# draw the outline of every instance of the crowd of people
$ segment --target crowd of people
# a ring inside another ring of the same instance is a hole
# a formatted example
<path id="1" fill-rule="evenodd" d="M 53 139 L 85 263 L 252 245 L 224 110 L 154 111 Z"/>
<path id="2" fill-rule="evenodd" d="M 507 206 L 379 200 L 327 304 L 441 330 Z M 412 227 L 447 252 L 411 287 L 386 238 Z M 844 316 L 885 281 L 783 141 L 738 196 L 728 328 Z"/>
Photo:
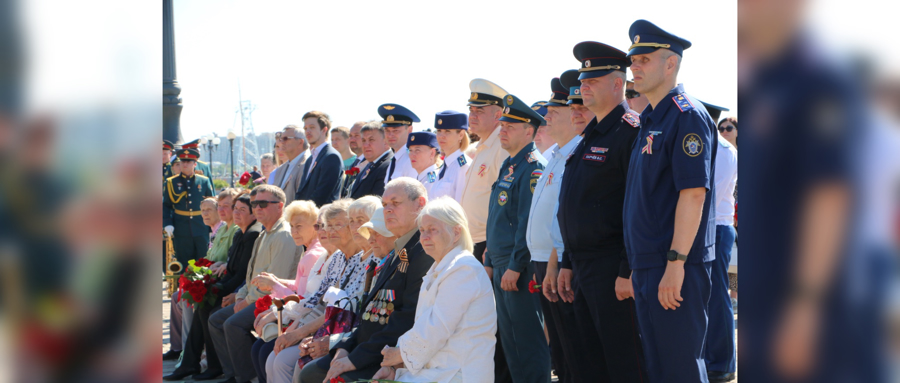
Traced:
<path id="1" fill-rule="evenodd" d="M 225 378 L 225 382 L 318 382 L 382 379 L 410 382 L 550 382 L 552 370 L 561 382 L 725 382 L 736 378 L 734 309 L 737 277 L 728 271 L 736 236 L 737 118 L 717 118 L 725 109 L 690 96 L 677 80 L 684 52 L 692 43 L 641 19 L 629 29 L 629 52 L 593 41 L 578 43 L 572 51 L 580 66 L 552 79 L 550 100 L 528 104 L 489 80 L 472 79 L 467 113 L 448 110 L 434 114 L 433 132 L 413 130 L 420 117 L 400 104 L 388 103 L 378 107 L 379 120 L 333 128 L 329 114 L 313 110 L 302 116 L 302 125 L 287 125 L 277 135 L 273 153 L 262 156 L 252 190 L 227 188 L 216 194 L 195 142 L 179 145 L 163 141 L 164 228 L 180 264 L 206 257 L 215 276 L 215 304 L 195 307 L 183 300 L 172 304 L 171 349 L 163 359 L 181 359 L 178 368 L 164 380 Z"/>

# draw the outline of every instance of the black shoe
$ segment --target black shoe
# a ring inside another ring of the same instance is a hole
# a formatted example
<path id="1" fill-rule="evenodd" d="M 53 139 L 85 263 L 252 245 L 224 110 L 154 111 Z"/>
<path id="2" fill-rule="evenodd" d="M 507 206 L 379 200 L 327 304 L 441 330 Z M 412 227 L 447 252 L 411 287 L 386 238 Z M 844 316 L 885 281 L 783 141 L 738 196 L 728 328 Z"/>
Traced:
<path id="1" fill-rule="evenodd" d="M 231 377 L 226 380 L 225 380 L 218 383 L 237 383 L 236 379 L 235 377 Z"/>
<path id="2" fill-rule="evenodd" d="M 193 375 L 190 379 L 197 380 L 209 380 L 217 378 L 223 375 L 223 373 L 220 369 L 219 371 L 211 370 L 207 369 L 205 372 L 198 374 Z"/>
<path id="3" fill-rule="evenodd" d="M 735 379 L 736 375 L 734 372 L 727 373 L 725 372 L 712 371 L 708 371 L 708 379 L 710 383 L 724 383 L 729 382 Z"/>
<path id="4" fill-rule="evenodd" d="M 194 370 L 184 371 L 179 371 L 177 368 L 172 374 L 164 376 L 163 379 L 165 381 L 169 381 L 182 380 L 187 377 L 189 376 L 197 373 L 198 372 Z"/>
<path id="5" fill-rule="evenodd" d="M 176 360 L 180 357 L 181 351 L 170 350 L 162 355 L 164 361 L 169 360 Z"/>

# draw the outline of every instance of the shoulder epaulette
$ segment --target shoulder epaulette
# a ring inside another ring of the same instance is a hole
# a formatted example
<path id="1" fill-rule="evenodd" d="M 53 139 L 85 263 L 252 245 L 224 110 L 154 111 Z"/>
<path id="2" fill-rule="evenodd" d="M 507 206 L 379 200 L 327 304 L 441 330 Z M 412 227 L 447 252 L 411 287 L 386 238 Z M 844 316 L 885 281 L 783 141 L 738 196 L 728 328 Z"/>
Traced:
<path id="1" fill-rule="evenodd" d="M 170 181 L 175 178 L 180 176 L 180 174 L 176 175 L 174 175 L 170 177 L 169 177 L 165 180 Z"/>
<path id="2" fill-rule="evenodd" d="M 687 96 L 683 94 L 677 94 L 679 95 L 673 96 L 673 100 L 678 108 L 679 108 L 681 112 L 686 112 L 692 110 L 694 106 Z"/>
<path id="3" fill-rule="evenodd" d="M 200 174 L 195 174 L 196 177 L 200 177 L 206 179 L 207 179 L 209 178 L 204 175 Z"/>
<path id="4" fill-rule="evenodd" d="M 630 125 L 635 128 L 640 127 L 640 119 L 638 115 L 632 112 L 626 112 L 623 116 L 623 120 L 624 120 Z"/>

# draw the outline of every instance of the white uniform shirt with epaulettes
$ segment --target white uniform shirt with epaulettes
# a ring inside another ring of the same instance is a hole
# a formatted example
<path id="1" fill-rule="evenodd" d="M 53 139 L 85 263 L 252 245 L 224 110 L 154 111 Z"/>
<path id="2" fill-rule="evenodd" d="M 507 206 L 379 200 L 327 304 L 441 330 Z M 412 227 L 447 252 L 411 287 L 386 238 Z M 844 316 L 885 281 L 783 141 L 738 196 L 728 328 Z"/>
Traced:
<path id="1" fill-rule="evenodd" d="M 439 171 L 436 164 L 433 164 L 421 172 L 417 174 L 415 178 L 425 186 L 427 193 L 428 199 L 431 200 L 431 191 L 433 186 L 438 179 L 438 173 Z"/>
<path id="2" fill-rule="evenodd" d="M 462 197 L 463 189 L 465 185 L 466 174 L 470 166 L 472 159 L 465 155 L 460 148 L 448 156 L 444 157 L 444 166 L 438 171 L 439 178 L 437 182 L 433 184 L 429 196 L 429 200 L 444 196 L 448 196 L 460 203 Z"/>

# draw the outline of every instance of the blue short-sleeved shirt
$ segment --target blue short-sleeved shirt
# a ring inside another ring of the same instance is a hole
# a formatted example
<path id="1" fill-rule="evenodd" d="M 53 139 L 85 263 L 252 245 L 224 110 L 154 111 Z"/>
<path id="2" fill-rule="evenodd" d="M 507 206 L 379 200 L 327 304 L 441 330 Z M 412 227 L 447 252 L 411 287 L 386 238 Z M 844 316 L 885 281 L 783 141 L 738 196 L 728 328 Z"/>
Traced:
<path id="1" fill-rule="evenodd" d="M 684 92 L 683 85 L 679 84 L 654 107 L 650 106 L 641 114 L 641 129 L 632 147 L 627 183 L 623 216 L 626 249 L 631 269 L 637 269 L 666 266 L 666 252 L 670 250 L 674 232 L 675 211 L 680 190 L 703 187 L 707 190 L 699 229 L 688 256 L 688 263 L 708 262 L 714 260 L 715 227 L 713 210 L 714 192 L 714 159 L 718 144 L 716 125 L 700 102 Z"/>

